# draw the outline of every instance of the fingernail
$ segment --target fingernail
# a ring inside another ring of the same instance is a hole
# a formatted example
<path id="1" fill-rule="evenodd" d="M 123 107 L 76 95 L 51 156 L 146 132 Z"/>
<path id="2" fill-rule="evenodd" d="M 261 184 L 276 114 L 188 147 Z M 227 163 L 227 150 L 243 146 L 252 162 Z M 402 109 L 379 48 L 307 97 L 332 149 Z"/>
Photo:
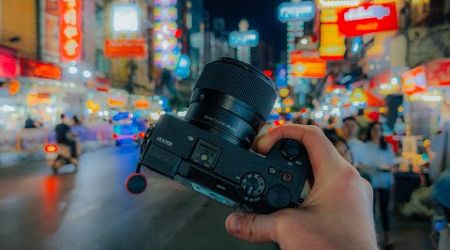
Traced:
<path id="1" fill-rule="evenodd" d="M 234 234 L 238 234 L 240 230 L 242 222 L 242 215 L 240 214 L 232 214 L 229 219 L 229 223 L 228 224 L 230 233 Z"/>

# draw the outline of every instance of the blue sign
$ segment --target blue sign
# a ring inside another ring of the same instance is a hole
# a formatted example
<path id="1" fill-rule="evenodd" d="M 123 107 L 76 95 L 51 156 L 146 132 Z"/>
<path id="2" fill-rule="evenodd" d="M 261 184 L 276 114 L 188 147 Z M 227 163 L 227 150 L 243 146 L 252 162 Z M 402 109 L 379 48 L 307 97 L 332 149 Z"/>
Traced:
<path id="1" fill-rule="evenodd" d="M 253 30 L 248 30 L 250 31 L 242 32 L 234 31 L 230 33 L 229 38 L 229 42 L 230 46 L 235 48 L 240 47 L 256 47 L 259 43 L 259 34 L 257 31 Z"/>
<path id="2" fill-rule="evenodd" d="M 190 64 L 191 64 L 189 56 L 182 54 L 179 59 L 175 70 L 175 75 L 176 73 L 177 77 L 183 79 L 189 77 L 190 73 Z"/>
<path id="3" fill-rule="evenodd" d="M 286 64 L 278 64 L 276 67 L 276 72 L 275 81 L 276 85 L 278 88 L 282 88 L 287 87 L 287 69 Z"/>
<path id="4" fill-rule="evenodd" d="M 313 19 L 315 15 L 315 6 L 314 2 L 310 1 L 304 1 L 306 2 L 292 3 L 286 2 L 281 4 L 278 9 L 278 18 L 281 22 L 300 21 L 309 21 Z"/>

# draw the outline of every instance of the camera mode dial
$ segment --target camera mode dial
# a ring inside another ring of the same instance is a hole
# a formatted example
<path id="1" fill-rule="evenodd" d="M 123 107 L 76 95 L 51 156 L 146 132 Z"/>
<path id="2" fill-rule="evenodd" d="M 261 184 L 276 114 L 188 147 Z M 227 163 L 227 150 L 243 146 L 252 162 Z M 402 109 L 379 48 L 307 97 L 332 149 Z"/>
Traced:
<path id="1" fill-rule="evenodd" d="M 242 178 L 241 183 L 241 188 L 244 195 L 244 198 L 249 201 L 257 201 L 260 195 L 264 192 L 266 185 L 264 178 L 260 175 L 256 173 L 248 173 Z"/>

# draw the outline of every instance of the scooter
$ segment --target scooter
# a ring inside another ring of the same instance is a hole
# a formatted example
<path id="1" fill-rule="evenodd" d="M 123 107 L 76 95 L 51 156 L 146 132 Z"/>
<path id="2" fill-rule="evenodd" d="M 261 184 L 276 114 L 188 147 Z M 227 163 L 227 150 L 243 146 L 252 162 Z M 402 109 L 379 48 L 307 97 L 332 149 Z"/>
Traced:
<path id="1" fill-rule="evenodd" d="M 66 145 L 58 143 L 59 144 L 45 144 L 44 149 L 48 165 L 50 166 L 54 174 L 56 175 L 59 173 L 59 169 L 64 166 L 67 165 L 71 164 L 75 167 L 75 171 L 79 170 L 78 169 L 78 164 L 79 160 L 78 157 L 74 158 L 75 157 L 71 157 L 70 147 Z M 77 155 L 80 155 L 79 144 L 77 141 Z"/>

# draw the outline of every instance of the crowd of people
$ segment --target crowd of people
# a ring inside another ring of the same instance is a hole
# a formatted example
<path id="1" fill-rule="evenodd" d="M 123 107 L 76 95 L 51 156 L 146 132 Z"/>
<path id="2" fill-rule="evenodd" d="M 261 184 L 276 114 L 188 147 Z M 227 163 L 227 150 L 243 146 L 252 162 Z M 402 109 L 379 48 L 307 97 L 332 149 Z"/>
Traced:
<path id="1" fill-rule="evenodd" d="M 394 183 L 394 177 L 392 172 L 398 163 L 397 158 L 391 145 L 387 143 L 383 134 L 383 128 L 382 123 L 375 121 L 369 123 L 364 128 L 355 116 L 344 117 L 340 123 L 335 116 L 328 119 L 326 126 L 322 127 L 323 132 L 336 148 L 340 155 L 355 167 L 357 168 L 362 177 L 366 179 L 372 186 L 374 193 L 374 214 L 379 214 L 383 233 L 382 238 L 385 244 L 389 244 L 389 236 L 390 224 L 388 208 L 391 198 L 391 190 Z M 298 119 L 293 123 L 301 123 L 305 125 L 318 125 L 313 120 L 309 119 L 304 120 Z"/>

